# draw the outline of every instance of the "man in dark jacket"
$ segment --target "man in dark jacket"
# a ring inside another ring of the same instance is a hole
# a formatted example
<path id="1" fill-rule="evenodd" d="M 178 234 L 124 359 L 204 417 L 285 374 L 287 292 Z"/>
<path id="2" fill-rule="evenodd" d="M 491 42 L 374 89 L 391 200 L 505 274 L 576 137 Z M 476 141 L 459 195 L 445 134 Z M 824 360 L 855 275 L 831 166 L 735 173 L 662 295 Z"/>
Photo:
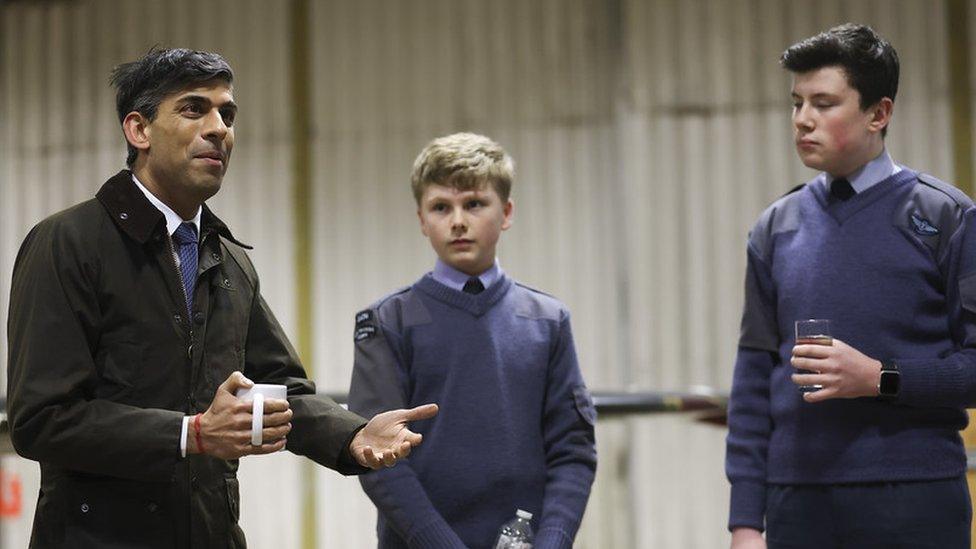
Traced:
<path id="1" fill-rule="evenodd" d="M 9 314 L 8 409 L 13 444 L 20 455 L 41 462 L 41 483 L 31 547 L 244 547 L 236 472 L 241 456 L 275 452 L 286 448 L 347 475 L 394 464 L 421 440 L 405 423 L 435 415 L 436 405 L 379 414 L 368 422 L 316 393 L 286 336 L 260 294 L 258 278 L 241 244 L 203 202 L 218 191 L 233 148 L 236 107 L 232 94 L 232 68 L 217 54 L 184 50 L 152 50 L 141 60 L 119 66 L 113 74 L 118 112 L 128 146 L 128 168 L 108 180 L 93 199 L 42 220 L 24 240 L 14 268 Z M 233 395 L 256 382 L 288 385 L 288 400 L 266 401 L 262 445 L 251 445 L 251 408 Z"/>

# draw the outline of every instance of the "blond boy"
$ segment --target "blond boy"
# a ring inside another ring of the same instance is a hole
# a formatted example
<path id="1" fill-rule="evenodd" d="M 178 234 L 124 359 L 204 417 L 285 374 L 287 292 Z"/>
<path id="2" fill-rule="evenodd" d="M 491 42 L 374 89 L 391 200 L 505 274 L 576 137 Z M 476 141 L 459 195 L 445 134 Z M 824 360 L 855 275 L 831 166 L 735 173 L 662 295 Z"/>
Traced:
<path id="1" fill-rule="evenodd" d="M 413 425 L 425 442 L 397 467 L 363 477 L 362 486 L 377 507 L 379 547 L 492 547 L 499 528 L 520 508 L 533 513 L 537 548 L 570 548 L 583 515 L 595 471 L 594 421 L 596 415 L 577 363 L 567 309 L 557 299 L 514 282 L 501 270 L 495 255 L 500 234 L 511 226 L 513 209 L 510 191 L 514 175 L 513 160 L 498 144 L 483 136 L 463 132 L 433 140 L 417 157 L 411 181 L 421 228 L 438 257 L 433 270 L 411 285 L 380 300 L 356 315 L 354 371 L 350 393 L 350 409 L 364 414 L 399 408 L 414 402 L 437 402 L 442 410 L 438 418 Z"/>

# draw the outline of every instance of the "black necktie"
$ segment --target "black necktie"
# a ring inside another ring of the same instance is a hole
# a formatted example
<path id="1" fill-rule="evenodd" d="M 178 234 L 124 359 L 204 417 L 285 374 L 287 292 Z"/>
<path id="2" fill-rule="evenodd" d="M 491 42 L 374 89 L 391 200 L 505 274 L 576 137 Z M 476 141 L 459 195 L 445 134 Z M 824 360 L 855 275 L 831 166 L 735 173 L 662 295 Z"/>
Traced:
<path id="1" fill-rule="evenodd" d="M 476 295 L 484 291 L 485 287 L 478 277 L 471 277 L 466 282 L 463 287 L 463 292 Z"/>
<path id="2" fill-rule="evenodd" d="M 830 189 L 831 196 L 836 200 L 845 201 L 847 200 L 856 194 L 850 182 L 844 178 L 837 178 L 832 181 Z"/>
<path id="3" fill-rule="evenodd" d="M 177 254 L 180 260 L 180 271 L 185 293 L 188 311 L 192 313 L 193 299 L 193 291 L 195 286 L 198 264 L 198 239 L 195 224 L 184 221 L 172 235 L 173 240 L 177 247 Z"/>

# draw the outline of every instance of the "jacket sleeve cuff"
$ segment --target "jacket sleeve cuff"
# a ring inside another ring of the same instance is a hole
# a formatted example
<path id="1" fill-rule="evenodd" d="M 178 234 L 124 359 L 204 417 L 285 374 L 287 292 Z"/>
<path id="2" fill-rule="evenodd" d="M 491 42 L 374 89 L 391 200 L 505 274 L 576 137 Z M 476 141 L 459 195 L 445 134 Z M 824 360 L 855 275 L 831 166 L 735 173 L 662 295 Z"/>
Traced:
<path id="1" fill-rule="evenodd" d="M 572 549 L 573 541 L 571 536 L 561 529 L 554 527 L 546 527 L 541 529 L 536 535 L 534 549 Z"/>
<path id="2" fill-rule="evenodd" d="M 422 527 L 415 530 L 412 534 L 408 543 L 409 548 L 414 549 L 464 549 L 465 545 L 458 536 L 445 521 L 439 519 L 433 521 Z"/>
<path id="3" fill-rule="evenodd" d="M 728 527 L 729 531 L 737 527 L 744 527 L 753 528 L 760 531 L 764 531 L 764 524 L 766 489 L 765 483 L 754 481 L 737 481 L 731 485 L 730 515 Z"/>
<path id="4" fill-rule="evenodd" d="M 351 451 L 351 445 L 354 438 L 366 425 L 364 422 L 361 426 L 356 429 L 346 438 L 344 446 L 339 456 L 336 470 L 342 474 L 347 475 L 358 475 L 371 471 L 368 467 L 362 466 L 353 455 Z"/>

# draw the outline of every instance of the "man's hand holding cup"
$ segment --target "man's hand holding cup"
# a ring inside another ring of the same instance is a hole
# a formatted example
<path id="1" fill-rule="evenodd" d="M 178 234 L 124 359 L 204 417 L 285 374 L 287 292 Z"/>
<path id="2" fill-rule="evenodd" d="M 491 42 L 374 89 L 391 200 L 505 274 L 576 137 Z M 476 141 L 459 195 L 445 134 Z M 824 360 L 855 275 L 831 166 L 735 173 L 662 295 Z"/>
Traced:
<path id="1" fill-rule="evenodd" d="M 193 417 L 188 428 L 187 445 L 188 453 L 202 453 L 227 460 L 240 458 L 246 455 L 274 453 L 285 448 L 286 438 L 291 429 L 292 412 L 286 399 L 287 388 L 283 385 L 255 384 L 239 372 L 234 372 L 220 385 L 210 406 L 206 412 Z"/>

